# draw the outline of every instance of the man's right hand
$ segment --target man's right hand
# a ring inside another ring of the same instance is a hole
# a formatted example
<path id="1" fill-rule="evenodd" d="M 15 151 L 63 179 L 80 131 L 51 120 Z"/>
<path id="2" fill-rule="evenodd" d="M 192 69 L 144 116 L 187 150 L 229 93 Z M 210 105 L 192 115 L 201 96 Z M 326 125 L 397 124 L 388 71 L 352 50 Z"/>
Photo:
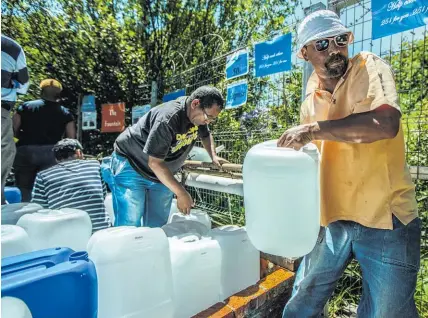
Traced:
<path id="1" fill-rule="evenodd" d="M 180 212 L 181 212 L 186 215 L 190 213 L 191 208 L 194 207 L 194 203 L 192 198 L 188 192 L 186 191 L 184 191 L 184 192 L 178 195 L 177 196 L 177 206 Z"/>

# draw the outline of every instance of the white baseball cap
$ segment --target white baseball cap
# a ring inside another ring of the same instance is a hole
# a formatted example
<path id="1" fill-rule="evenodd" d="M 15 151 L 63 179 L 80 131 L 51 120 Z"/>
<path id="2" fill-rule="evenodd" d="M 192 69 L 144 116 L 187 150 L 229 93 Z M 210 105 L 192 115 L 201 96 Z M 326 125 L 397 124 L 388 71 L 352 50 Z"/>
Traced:
<path id="1" fill-rule="evenodd" d="M 335 12 L 328 10 L 320 10 L 312 13 L 305 18 L 299 25 L 297 31 L 297 43 L 298 51 L 297 55 L 299 58 L 303 58 L 301 51 L 304 46 L 311 41 L 331 37 L 345 33 L 350 33 L 349 43 L 353 43 L 354 36 L 351 30 L 346 27 L 342 22 L 339 17 Z"/>

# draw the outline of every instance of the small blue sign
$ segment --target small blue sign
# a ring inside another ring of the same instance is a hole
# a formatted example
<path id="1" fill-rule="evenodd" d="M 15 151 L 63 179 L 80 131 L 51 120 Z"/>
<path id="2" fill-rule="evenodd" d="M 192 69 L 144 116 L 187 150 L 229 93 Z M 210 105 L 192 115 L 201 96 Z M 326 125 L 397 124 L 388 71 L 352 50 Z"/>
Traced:
<path id="1" fill-rule="evenodd" d="M 247 48 L 236 52 L 232 54 L 227 56 L 226 61 L 226 79 L 231 79 L 248 74 L 249 68 L 249 56 Z"/>
<path id="2" fill-rule="evenodd" d="M 132 109 L 132 124 L 133 124 L 137 123 L 140 118 L 150 111 L 151 107 L 150 105 L 147 105 L 143 106 L 134 106 Z"/>
<path id="3" fill-rule="evenodd" d="M 425 0 L 372 0 L 372 39 L 376 39 L 422 26 L 428 23 L 428 2 Z"/>
<path id="4" fill-rule="evenodd" d="M 85 95 L 82 100 L 82 103 L 81 112 L 94 112 L 96 111 L 95 96 L 93 95 Z"/>
<path id="5" fill-rule="evenodd" d="M 291 54 L 292 42 L 291 33 L 287 33 L 287 34 L 279 36 L 270 41 L 258 43 L 254 44 L 255 64 L 255 76 L 260 77 L 291 70 Z"/>
<path id="6" fill-rule="evenodd" d="M 236 108 L 243 105 L 247 102 L 248 90 L 248 84 L 246 80 L 245 80 L 230 84 L 227 87 L 226 109 Z"/>
<path id="7" fill-rule="evenodd" d="M 185 88 L 178 90 L 167 94 L 163 96 L 162 102 L 166 102 L 177 99 L 178 97 L 185 96 Z"/>

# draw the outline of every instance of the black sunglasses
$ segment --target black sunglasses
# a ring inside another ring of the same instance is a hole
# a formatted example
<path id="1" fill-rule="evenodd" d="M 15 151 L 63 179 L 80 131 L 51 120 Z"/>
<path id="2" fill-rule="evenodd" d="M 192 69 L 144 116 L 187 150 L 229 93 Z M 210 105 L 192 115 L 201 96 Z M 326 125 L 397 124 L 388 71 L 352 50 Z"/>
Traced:
<path id="1" fill-rule="evenodd" d="M 334 37 L 331 37 L 313 41 L 314 46 L 316 50 L 316 51 L 321 52 L 327 50 L 330 45 L 330 41 L 334 41 L 337 47 L 344 47 L 348 45 L 350 36 L 349 33 L 344 33 L 346 34 L 341 34 Z"/>

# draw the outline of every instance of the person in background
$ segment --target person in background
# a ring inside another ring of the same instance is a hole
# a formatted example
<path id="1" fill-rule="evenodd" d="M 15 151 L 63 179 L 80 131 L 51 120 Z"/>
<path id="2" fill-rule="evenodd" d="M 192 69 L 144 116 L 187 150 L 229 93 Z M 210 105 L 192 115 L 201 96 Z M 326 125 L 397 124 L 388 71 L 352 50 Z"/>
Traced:
<path id="1" fill-rule="evenodd" d="M 5 204 L 4 189 L 7 177 L 12 167 L 15 156 L 16 150 L 15 144 L 13 138 L 13 128 L 11 116 L 11 111 L 15 105 L 18 94 L 26 94 L 29 84 L 29 75 L 26 63 L 25 53 L 19 44 L 7 36 L 1 35 L 1 49 L 2 53 L 1 64 L 1 116 L 1 204 Z"/>
<path id="2" fill-rule="evenodd" d="M 106 187 L 101 178 L 100 169 L 100 163 L 96 160 L 83 160 L 82 146 L 77 140 L 65 138 L 54 145 L 52 150 L 57 162 L 55 166 L 42 171 L 37 174 L 33 190 L 31 202 L 39 204 L 44 207 L 50 209 L 73 208 L 85 211 L 89 214 L 92 222 L 93 232 L 106 228 L 110 226 L 110 220 L 108 215 L 105 210 L 104 201 L 106 194 Z"/>
<path id="3" fill-rule="evenodd" d="M 213 139 L 208 128 L 208 124 L 216 119 L 224 105 L 224 100 L 219 90 L 209 86 L 204 86 L 195 90 L 189 97 L 185 96 L 153 108 L 135 124 L 124 131 L 116 140 L 110 162 L 106 161 L 102 164 L 103 170 L 103 177 L 107 180 L 112 193 L 115 216 L 115 226 L 125 225 L 159 227 L 166 224 L 170 211 L 173 194 L 177 195 L 178 209 L 184 213 L 189 213 L 194 204 L 190 195 L 180 183 L 174 178 L 174 174 L 181 168 L 188 154 L 199 136 L 204 147 L 207 151 L 215 164 L 219 165 L 226 161 L 216 156 Z"/>
<path id="4" fill-rule="evenodd" d="M 278 146 L 299 149 L 312 140 L 319 146 L 321 157 L 320 165 L 321 217 L 322 227 L 315 247 L 303 260 L 298 270 L 291 298 L 284 308 L 283 317 L 318 317 L 351 259 L 355 258 L 361 266 L 363 289 L 357 317 L 418 317 L 414 296 L 420 260 L 421 221 L 418 217 L 415 189 L 405 158 L 405 146 L 400 120 L 401 115 L 393 72 L 388 64 L 373 53 L 361 52 L 352 58 L 348 58 L 348 44 L 352 42 L 353 33 L 343 25 L 339 17 L 333 11 L 321 10 L 308 15 L 298 27 L 299 56 L 312 64 L 315 70 L 307 84 L 306 97 L 302 104 L 300 113 L 301 125 L 287 130 L 278 141 Z"/>
<path id="5" fill-rule="evenodd" d="M 54 79 L 47 79 L 40 82 L 41 94 L 41 99 L 27 102 L 21 105 L 13 116 L 13 126 L 15 137 L 19 139 L 17 146 L 17 152 L 14 163 L 14 168 L 17 187 L 21 190 L 23 203 L 31 200 L 31 193 L 36 175 L 40 171 L 50 167 L 56 164 L 55 158 L 52 151 L 52 147 L 65 136 L 67 138 L 76 138 L 76 129 L 73 116 L 68 109 L 62 106 L 59 101 L 62 88 L 61 83 Z"/>

